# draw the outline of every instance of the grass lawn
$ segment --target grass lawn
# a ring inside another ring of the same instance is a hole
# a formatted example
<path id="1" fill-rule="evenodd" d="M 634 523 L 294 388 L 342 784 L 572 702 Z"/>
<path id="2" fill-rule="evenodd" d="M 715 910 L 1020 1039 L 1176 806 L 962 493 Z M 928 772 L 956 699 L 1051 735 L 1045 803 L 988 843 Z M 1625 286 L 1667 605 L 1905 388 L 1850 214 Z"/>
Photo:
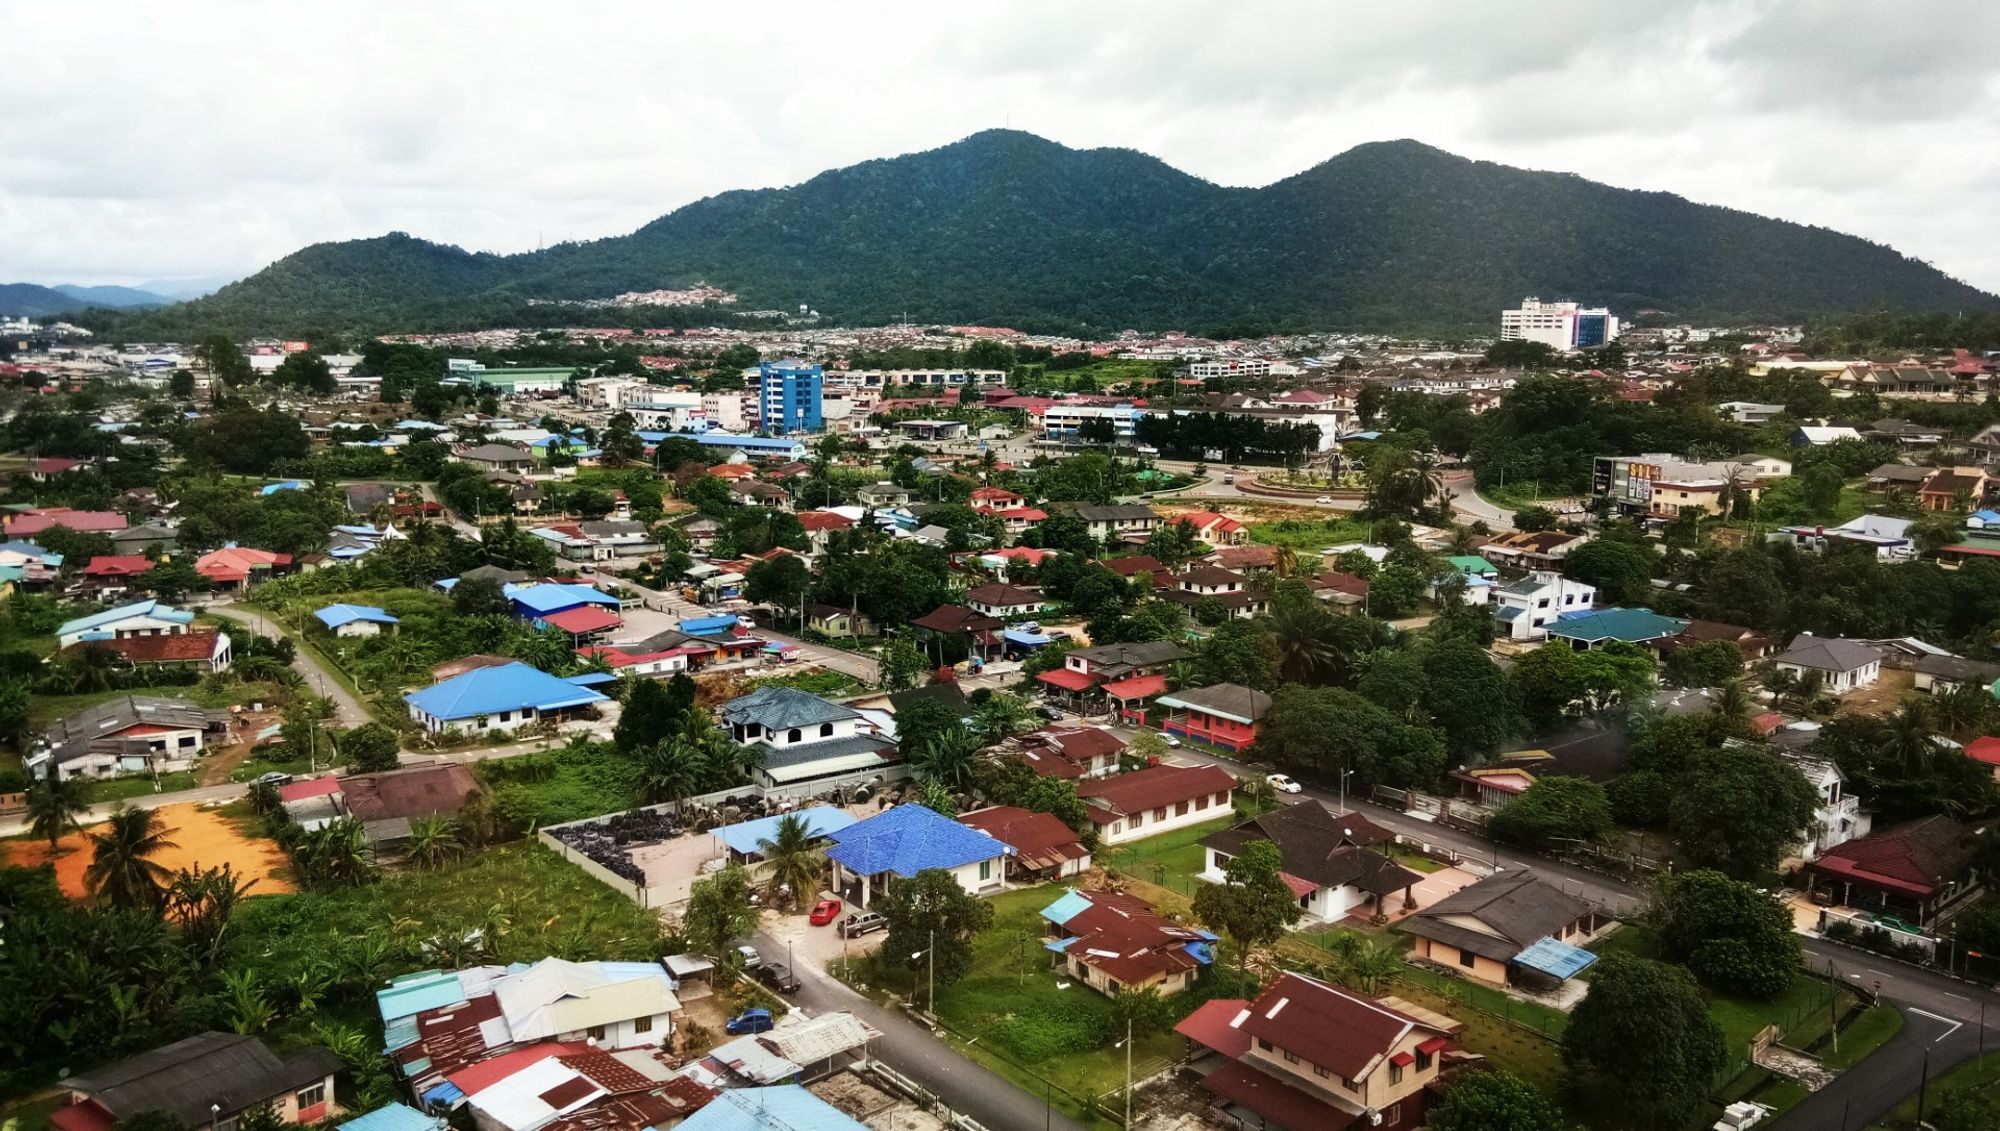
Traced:
<path id="1" fill-rule="evenodd" d="M 474 764 L 473 771 L 479 780 L 504 798 L 517 798 L 532 808 L 537 825 L 550 825 L 626 810 L 638 803 L 638 765 L 605 747 L 580 750 L 559 746 L 548 750 L 502 759 L 485 760 Z"/>
<path id="2" fill-rule="evenodd" d="M 1231 827 L 1237 821 L 1233 813 L 1222 818 L 1101 850 L 1095 860 L 1103 867 L 1116 869 L 1133 877 L 1187 894 L 1193 876 L 1202 871 L 1205 864 L 1205 852 L 1199 843 L 1202 838 Z"/>
<path id="3" fill-rule="evenodd" d="M 1369 522 L 1353 519 L 1342 519 L 1327 521 L 1284 520 L 1251 523 L 1247 528 L 1250 540 L 1255 543 L 1286 546 L 1303 555 L 1312 555 L 1331 545 L 1363 541 L 1369 538 L 1370 526 Z"/>
<path id="4" fill-rule="evenodd" d="M 90 781 L 85 784 L 83 794 L 86 801 L 92 804 L 118 801 L 159 792 L 171 792 L 196 788 L 199 783 L 196 775 L 190 771 L 175 771 L 159 775 L 157 791 L 153 775 L 141 774 Z"/>
<path id="5" fill-rule="evenodd" d="M 1843 1070 L 1859 1062 L 1895 1036 L 1904 1024 L 1903 1014 L 1891 1006 L 1879 1003 L 1868 1007 L 1854 1016 L 1840 1032 L 1839 1047 L 1837 1052 L 1829 1044 L 1818 1050 L 1825 1065 L 1832 1069 Z"/>
<path id="6" fill-rule="evenodd" d="M 1991 1099 L 2000 1100 L 2000 1053 L 1990 1053 L 1963 1062 L 1946 1073 L 1932 1076 L 1927 1091 L 1925 1117 L 1934 1115 L 1941 1100 L 1951 1092 L 1973 1088 Z M 1874 1131 L 1912 1131 L 1916 1126 L 1917 1097 L 1913 1092 L 1886 1117 L 1873 1126 Z"/>
<path id="7" fill-rule="evenodd" d="M 1486 1056 L 1496 1064 L 1534 1082 L 1552 1095 L 1561 1095 L 1563 1082 L 1569 1075 L 1561 1063 L 1559 1043 L 1492 1016 L 1464 1008 L 1460 1003 L 1462 995 L 1449 998 L 1418 981 L 1400 975 L 1398 980 L 1387 992 L 1412 1004 L 1461 1019 L 1464 1027 L 1458 1035 L 1459 1044 L 1467 1050 Z"/>
<path id="8" fill-rule="evenodd" d="M 1516 999 L 1493 988 L 1469 979 L 1454 978 L 1414 966 L 1397 974 L 1401 984 L 1421 987 L 1433 997 L 1452 1003 L 1452 1007 L 1444 1011 L 1463 1018 L 1473 1014 L 1465 1005 L 1532 1029 L 1551 1039 L 1560 1039 L 1567 1023 L 1567 1015 L 1553 1008 Z"/>
<path id="9" fill-rule="evenodd" d="M 1413 871 L 1426 874 L 1441 871 L 1449 865 L 1430 858 L 1413 849 L 1398 845 L 1392 845 L 1389 850 L 1389 856 L 1399 864 Z"/>
<path id="10" fill-rule="evenodd" d="M 1546 489 L 1540 483 L 1533 481 L 1517 481 L 1504 486 L 1478 487 L 1478 494 L 1496 506 L 1513 511 L 1544 504 L 1551 500 L 1572 499 L 1578 497 L 1578 493 Z"/>

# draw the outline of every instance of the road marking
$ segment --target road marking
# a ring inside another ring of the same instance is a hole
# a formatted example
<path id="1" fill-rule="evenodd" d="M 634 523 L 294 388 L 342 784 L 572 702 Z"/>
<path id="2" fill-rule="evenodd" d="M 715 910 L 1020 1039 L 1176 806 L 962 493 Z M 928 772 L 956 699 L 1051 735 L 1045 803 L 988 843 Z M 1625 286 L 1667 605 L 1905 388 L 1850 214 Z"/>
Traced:
<path id="1" fill-rule="evenodd" d="M 1941 991 L 1940 991 L 1944 996 L 1961 1001 L 1969 1001 L 1970 999 L 1962 995 Z"/>
<path id="2" fill-rule="evenodd" d="M 1950 1027 L 1943 1033 L 1934 1039 L 1933 1043 L 1940 1042 L 1963 1026 L 1964 1022 L 1955 1020 L 1913 1006 L 1908 1011 L 1946 1024 Z"/>

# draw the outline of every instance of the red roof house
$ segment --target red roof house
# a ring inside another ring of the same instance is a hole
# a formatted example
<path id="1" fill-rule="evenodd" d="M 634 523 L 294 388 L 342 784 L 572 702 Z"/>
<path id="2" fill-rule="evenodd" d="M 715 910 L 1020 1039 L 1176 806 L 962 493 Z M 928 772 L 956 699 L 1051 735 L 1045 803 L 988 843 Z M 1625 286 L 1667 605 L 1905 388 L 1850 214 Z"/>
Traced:
<path id="1" fill-rule="evenodd" d="M 1077 791 L 1103 843 L 1122 843 L 1228 815 L 1237 779 L 1225 769 L 1210 765 L 1191 767 L 1159 765 L 1123 774 L 1088 780 L 1079 785 Z"/>
<path id="2" fill-rule="evenodd" d="M 1034 882 L 1077 875 L 1091 868 L 1091 854 L 1075 831 L 1053 814 L 1009 806 L 993 806 L 962 814 L 958 819 L 960 823 L 985 833 L 1015 849 L 1006 866 L 1008 874 Z"/>

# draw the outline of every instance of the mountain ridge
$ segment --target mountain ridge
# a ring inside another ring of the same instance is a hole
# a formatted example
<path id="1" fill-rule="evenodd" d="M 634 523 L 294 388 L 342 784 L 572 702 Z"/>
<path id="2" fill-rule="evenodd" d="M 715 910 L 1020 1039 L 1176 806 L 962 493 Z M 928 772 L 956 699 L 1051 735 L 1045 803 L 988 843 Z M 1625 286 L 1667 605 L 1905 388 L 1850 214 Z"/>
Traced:
<path id="1" fill-rule="evenodd" d="M 1022 131 L 992 130 L 933 149 L 832 168 L 789 187 L 731 190 L 685 204 L 626 234 L 509 255 L 469 251 L 400 233 L 311 245 L 198 301 L 129 316 L 137 326 L 216 326 L 246 332 L 421 329 L 519 318 L 528 299 L 578 300 L 704 282 L 739 292 L 746 307 L 788 309 L 802 302 L 844 321 L 918 320 L 1100 328 L 1187 326 L 1226 321 L 1373 329 L 1448 322 L 1485 324 L 1526 294 L 1572 297 L 1630 312 L 1643 308 L 1762 319 L 1864 311 L 2000 307 L 2000 300 L 1886 247 L 1853 236 L 1652 192 L 1466 158 L 1410 139 L 1365 143 L 1261 188 L 1220 186 L 1132 148 L 1073 149 Z"/>

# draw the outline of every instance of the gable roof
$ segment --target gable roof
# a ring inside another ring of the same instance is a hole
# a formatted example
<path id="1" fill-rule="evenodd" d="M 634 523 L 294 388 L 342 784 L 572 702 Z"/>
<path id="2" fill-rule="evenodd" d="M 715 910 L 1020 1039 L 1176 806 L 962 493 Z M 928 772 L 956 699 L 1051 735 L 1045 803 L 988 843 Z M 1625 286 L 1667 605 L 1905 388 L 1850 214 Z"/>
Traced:
<path id="1" fill-rule="evenodd" d="M 1373 894 L 1387 894 L 1413 887 L 1422 877 L 1368 846 L 1393 840 L 1393 834 L 1354 812 L 1337 816 L 1319 804 L 1285 806 L 1204 838 L 1200 844 L 1232 856 L 1240 854 L 1246 844 L 1267 839 L 1280 849 L 1283 871 L 1316 887 L 1333 888 L 1350 885 Z"/>
<path id="2" fill-rule="evenodd" d="M 433 718 L 450 721 L 534 707 L 538 711 L 556 710 L 604 701 L 606 697 L 598 692 L 572 684 L 518 661 L 499 666 L 475 669 L 419 691 L 406 694 L 403 698 Z"/>
<path id="3" fill-rule="evenodd" d="M 58 720 L 45 731 L 42 740 L 58 763 L 68 762 L 85 754 L 100 742 L 113 743 L 123 731 L 139 726 L 205 730 L 226 723 L 227 712 L 209 710 L 185 699 L 127 694 L 86 708 Z"/>
<path id="4" fill-rule="evenodd" d="M 147 617 L 178 624 L 192 624 L 195 615 L 190 611 L 181 610 L 154 600 L 146 600 L 116 607 L 65 622 L 57 628 L 57 636 L 62 637 L 108 627 L 124 620 Z"/>
<path id="5" fill-rule="evenodd" d="M 1197 710 L 1207 714 L 1249 724 L 1257 723 L 1270 709 L 1271 697 L 1264 692 L 1231 683 L 1226 683 L 1203 688 L 1182 691 L 1160 697 L 1156 702 L 1163 706 Z"/>
<path id="6" fill-rule="evenodd" d="M 1347 1078 L 1359 1080 L 1370 1074 L 1414 1028 L 1445 1035 L 1415 1018 L 1374 1001 L 1301 974 L 1285 970 L 1252 1001 L 1236 1028 Z"/>
<path id="7" fill-rule="evenodd" d="M 1238 785 L 1236 777 L 1220 766 L 1206 765 L 1189 767 L 1158 765 L 1128 773 L 1090 780 L 1078 785 L 1077 793 L 1085 802 L 1092 820 L 1097 823 L 1109 823 L 1129 815 L 1220 793 L 1226 795 Z"/>
<path id="8" fill-rule="evenodd" d="M 1053 814 L 1009 806 L 993 806 L 962 814 L 958 821 L 985 834 L 1010 847 L 1022 865 L 1031 869 L 1055 868 L 1068 861 L 1082 859 L 1090 855 L 1077 833 Z"/>
<path id="9" fill-rule="evenodd" d="M 206 661 L 213 658 L 226 638 L 220 632 L 209 631 L 147 636 L 136 636 L 113 639 L 84 640 L 63 650 L 65 654 L 89 648 L 100 648 L 116 653 L 132 664 Z"/>
<path id="10" fill-rule="evenodd" d="M 1663 616 L 1645 608 L 1613 608 L 1560 614 L 1557 621 L 1547 626 L 1548 636 L 1590 642 L 1610 640 L 1632 643 L 1651 641 L 1675 635 L 1685 629 L 1689 622 L 1685 619 Z"/>
<path id="11" fill-rule="evenodd" d="M 1505 963 L 1540 938 L 1560 934 L 1562 928 L 1592 910 L 1589 904 L 1539 880 L 1531 870 L 1521 869 L 1495 874 L 1457 891 L 1405 920 L 1400 929 L 1420 937 L 1431 938 Z M 1497 933 L 1497 937 L 1444 921 L 1457 916 L 1473 918 Z"/>
<path id="12" fill-rule="evenodd" d="M 725 1089 L 712 1101 L 678 1125 L 678 1131 L 853 1131 L 869 1131 L 864 1125 L 797 1084 L 779 1086 Z"/>
<path id="13" fill-rule="evenodd" d="M 327 1049 L 312 1045 L 281 1060 L 254 1036 L 206 1032 L 64 1079 L 63 1087 L 88 1095 L 120 1118 L 150 1110 L 166 1111 L 190 1127 L 211 1121 L 211 1104 L 219 1105 L 224 1113 L 234 1113 L 306 1084 L 316 1082 L 340 1070 L 340 1061 Z"/>
<path id="14" fill-rule="evenodd" d="M 1969 828 L 1951 818 L 1935 815 L 1903 823 L 1889 829 L 1827 849 L 1811 866 L 1852 880 L 1927 898 L 1948 883 L 1961 878 L 1973 851 L 1967 843 Z"/>
<path id="15" fill-rule="evenodd" d="M 832 834 L 835 844 L 826 855 L 856 873 L 871 876 L 887 871 L 906 879 L 930 867 L 948 869 L 1012 854 L 1008 846 L 985 833 L 949 819 L 918 803 L 900 804 Z"/>
<path id="16" fill-rule="evenodd" d="M 993 583 L 971 589 L 966 596 L 969 601 L 996 607 L 1010 607 L 1042 603 L 1043 598 L 1036 592 L 1004 583 Z"/>
<path id="17" fill-rule="evenodd" d="M 1774 661 L 1780 664 L 1791 664 L 1805 668 L 1839 673 L 1856 670 L 1883 659 L 1880 650 L 1872 646 L 1841 638 L 1824 638 L 1803 634 L 1793 641 L 1792 646 Z"/>
<path id="18" fill-rule="evenodd" d="M 722 705 L 720 711 L 724 722 L 731 725 L 755 724 L 770 730 L 788 730 L 863 717 L 855 710 L 797 689 L 779 686 L 766 686 Z"/>
<path id="19" fill-rule="evenodd" d="M 362 821 L 372 821 L 456 813 L 477 790 L 477 783 L 465 766 L 453 762 L 342 776 L 337 780 L 349 812 Z"/>
<path id="20" fill-rule="evenodd" d="M 149 571 L 155 563 L 142 554 L 127 555 L 95 555 L 81 571 L 83 575 L 95 577 L 121 577 L 137 575 Z"/>
<path id="21" fill-rule="evenodd" d="M 352 623 L 362 622 L 391 625 L 400 623 L 398 618 L 377 607 L 337 603 L 317 610 L 314 615 L 329 629 L 336 629 Z"/>

